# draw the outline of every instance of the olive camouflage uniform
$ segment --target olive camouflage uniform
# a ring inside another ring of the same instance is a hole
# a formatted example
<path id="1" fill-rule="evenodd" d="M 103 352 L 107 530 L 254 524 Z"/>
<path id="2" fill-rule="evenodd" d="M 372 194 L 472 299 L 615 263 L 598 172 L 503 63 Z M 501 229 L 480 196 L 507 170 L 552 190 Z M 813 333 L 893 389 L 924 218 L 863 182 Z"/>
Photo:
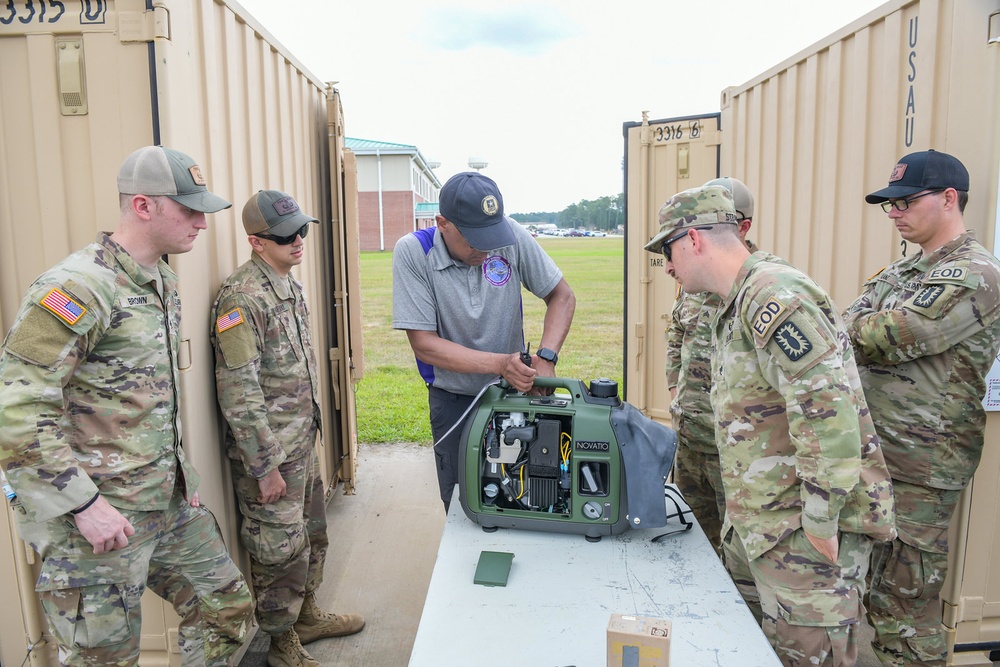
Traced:
<path id="1" fill-rule="evenodd" d="M 853 665 L 857 650 L 857 626 L 861 618 L 871 539 L 891 539 L 895 535 L 891 484 L 864 397 L 843 320 L 824 291 L 808 277 L 779 259 L 758 251 L 745 261 L 714 323 L 714 342 L 712 402 L 727 506 L 724 529 L 726 567 L 749 568 L 757 588 L 764 618 L 763 628 L 784 665 Z M 840 537 L 838 563 L 831 563 L 806 540 L 803 530 L 820 539 Z"/>
<path id="2" fill-rule="evenodd" d="M 720 470 L 718 449 L 715 440 L 715 424 L 710 397 L 711 388 L 712 322 L 722 301 L 720 297 L 709 292 L 692 293 L 680 289 L 671 314 L 671 322 L 667 330 L 666 372 L 668 387 L 676 387 L 676 396 L 670 407 L 673 426 L 678 435 L 678 446 L 672 477 L 716 551 L 721 551 L 722 516 L 725 512 L 725 499 Z M 746 242 L 750 251 L 755 252 L 758 248 L 751 242 Z"/>
<path id="3" fill-rule="evenodd" d="M 324 497 L 315 446 L 319 420 L 317 364 L 309 328 L 309 314 L 301 286 L 290 276 L 282 277 L 255 252 L 223 285 L 213 308 L 212 341 L 216 351 L 216 374 L 219 404 L 229 425 L 226 442 L 242 516 L 241 541 L 251 554 L 253 587 L 258 600 L 257 619 L 263 631 L 276 636 L 292 627 L 299 615 L 305 594 L 316 592 L 322 581 L 328 540 Z M 275 503 L 259 503 L 259 480 L 277 467 L 287 484 L 286 495 Z"/>
<path id="4" fill-rule="evenodd" d="M 876 631 L 875 647 L 881 660 L 888 665 L 944 665 L 947 652 L 939 593 L 947 573 L 948 527 L 961 490 L 969 483 L 980 461 L 986 415 L 980 398 L 985 394 L 985 379 L 1000 346 L 1000 263 L 968 231 L 927 256 L 922 253 L 895 262 L 867 282 L 860 297 L 845 313 L 861 377 L 896 490 L 898 540 L 875 548 L 869 616 Z"/>
<path id="5" fill-rule="evenodd" d="M 178 405 L 178 352 L 180 308 L 176 276 L 162 260 L 154 273 L 145 271 L 105 232 L 93 244 L 75 253 L 37 279 L 28 290 L 0 356 L 0 458 L 17 497 L 13 502 L 20 535 L 40 554 L 42 565 L 36 587 L 58 647 L 60 664 L 137 664 L 139 652 L 141 595 L 147 586 L 171 602 L 181 617 L 180 644 L 184 665 L 221 665 L 242 644 L 253 608 L 248 587 L 227 552 L 214 518 L 207 509 L 191 507 L 184 499 L 194 495 L 199 479 L 182 450 Z M 99 493 L 136 528 L 125 548 L 97 555 L 67 513 Z"/>

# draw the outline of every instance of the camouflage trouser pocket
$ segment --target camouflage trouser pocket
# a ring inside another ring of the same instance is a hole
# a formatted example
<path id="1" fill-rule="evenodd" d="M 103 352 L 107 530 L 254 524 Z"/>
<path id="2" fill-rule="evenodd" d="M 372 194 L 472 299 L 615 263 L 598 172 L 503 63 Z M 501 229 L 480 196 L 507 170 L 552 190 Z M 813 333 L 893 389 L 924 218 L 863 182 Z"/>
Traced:
<path id="1" fill-rule="evenodd" d="M 129 604 L 121 585 L 111 584 L 68 589 L 46 590 L 37 591 L 51 630 L 60 645 L 87 648 L 111 648 L 129 642 L 133 637 L 129 622 Z M 134 649 L 138 651 L 138 641 Z"/>
<path id="2" fill-rule="evenodd" d="M 846 589 L 804 590 L 781 588 L 776 587 L 774 591 L 777 602 L 778 619 L 790 625 L 809 627 L 819 627 L 836 626 L 855 623 L 860 619 L 860 600 L 858 591 L 853 588 Z"/>
<path id="3" fill-rule="evenodd" d="M 942 586 L 947 565 L 947 554 L 940 554 L 925 552 L 897 540 L 883 547 L 879 556 L 879 562 L 874 563 L 872 587 L 900 599 L 919 599 L 939 594 Z"/>
<path id="4" fill-rule="evenodd" d="M 259 563 L 266 565 L 277 565 L 290 561 L 300 553 L 306 544 L 306 536 L 302 522 L 286 524 L 266 522 L 245 516 L 241 528 L 241 542 Z"/>
<path id="5" fill-rule="evenodd" d="M 935 664 L 944 665 L 947 658 L 947 646 L 942 636 L 938 634 L 927 636 L 918 636 L 903 638 L 912 654 L 924 664 L 932 665 Z"/>
<path id="6" fill-rule="evenodd" d="M 765 633 L 784 664 L 820 664 L 838 666 L 855 664 L 857 656 L 857 628 L 861 613 L 860 597 L 856 589 L 795 590 L 775 587 L 774 592 L 776 597 L 778 614 L 773 626 L 764 623 Z"/>

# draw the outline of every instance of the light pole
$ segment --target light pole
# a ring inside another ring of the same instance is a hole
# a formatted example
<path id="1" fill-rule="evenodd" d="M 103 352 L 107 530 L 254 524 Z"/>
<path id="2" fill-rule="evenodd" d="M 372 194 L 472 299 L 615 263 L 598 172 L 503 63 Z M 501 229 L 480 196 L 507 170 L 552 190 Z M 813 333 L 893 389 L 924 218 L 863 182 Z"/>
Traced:
<path id="1" fill-rule="evenodd" d="M 470 157 L 468 160 L 468 166 L 472 169 L 474 169 L 478 172 L 487 167 L 488 163 L 485 159 L 477 157 Z"/>

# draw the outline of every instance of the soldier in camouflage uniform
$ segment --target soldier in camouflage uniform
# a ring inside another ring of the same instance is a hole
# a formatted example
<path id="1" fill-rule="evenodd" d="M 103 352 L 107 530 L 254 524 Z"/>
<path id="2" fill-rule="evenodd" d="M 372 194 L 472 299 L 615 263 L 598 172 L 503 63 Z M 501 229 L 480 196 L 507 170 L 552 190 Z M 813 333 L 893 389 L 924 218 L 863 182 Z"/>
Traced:
<path id="1" fill-rule="evenodd" d="M 691 291 L 710 291 L 723 299 L 713 326 L 712 400 L 726 501 L 724 552 L 727 568 L 742 561 L 752 574 L 760 599 L 764 632 L 784 665 L 854 665 L 857 655 L 857 636 L 872 540 L 894 537 L 891 484 L 861 388 L 846 328 L 828 296 L 808 277 L 781 260 L 761 252 L 751 254 L 737 232 L 737 217 L 730 192 L 721 186 L 708 186 L 675 194 L 660 211 L 661 230 L 645 247 L 652 252 L 663 252 L 667 272 Z"/>
<path id="2" fill-rule="evenodd" d="M 725 500 L 715 436 L 715 424 L 710 400 L 711 384 L 712 331 L 711 323 L 721 303 L 721 298 L 709 292 L 693 293 L 680 288 L 671 316 L 667 332 L 667 352 L 666 375 L 672 398 L 670 410 L 674 427 L 678 435 L 678 447 L 673 470 L 673 479 L 716 551 L 721 553 L 722 516 L 725 512 Z M 752 223 L 754 201 L 749 189 L 739 180 L 727 177 L 710 181 L 705 185 L 723 185 L 733 196 L 739 234 L 746 243 L 751 253 L 757 251 L 757 246 L 745 239 Z"/>
<path id="3" fill-rule="evenodd" d="M 257 599 L 257 622 L 272 637 L 267 662 L 274 667 L 318 666 L 301 645 L 321 638 L 354 634 L 362 629 L 365 621 L 357 614 L 335 615 L 321 610 L 314 597 L 322 581 L 328 544 L 325 499 L 315 445 L 321 419 L 318 397 L 317 363 L 311 337 L 308 308 L 300 285 L 290 274 L 291 269 L 302 262 L 306 234 L 316 219 L 304 214 L 291 196 L 275 190 L 263 190 L 252 196 L 243 209 L 243 222 L 253 253 L 222 285 L 213 309 L 211 340 L 215 349 L 218 399 L 229 428 L 225 439 L 242 516 L 241 539 L 251 556 L 251 577 Z"/>
<path id="4" fill-rule="evenodd" d="M 36 587 L 63 665 L 137 665 L 141 632 L 140 599 L 147 586 L 172 603 L 180 616 L 180 649 L 184 665 L 224 665 L 244 640 L 252 612 L 250 590 L 226 550 L 213 515 L 198 502 L 198 476 L 184 455 L 178 411 L 180 310 L 176 276 L 160 256 L 190 251 L 207 214 L 232 205 L 208 191 L 199 168 L 189 156 L 170 149 L 150 146 L 135 151 L 124 162 L 118 176 L 121 216 L 116 232 L 99 234 L 96 242 L 66 258 L 31 284 L 0 355 L 0 458 L 16 497 L 12 502 L 20 536 L 41 556 L 41 568 Z"/>
<path id="5" fill-rule="evenodd" d="M 898 537 L 894 542 L 877 546 L 873 553 L 869 617 L 876 632 L 874 648 L 885 665 L 944 665 L 947 655 L 940 592 L 947 573 L 948 528 L 960 494 L 978 468 L 984 441 L 984 379 L 1000 347 L 1000 262 L 965 229 L 963 213 L 968 196 L 969 174 L 959 160 L 943 152 L 923 151 L 904 156 L 894 168 L 887 187 L 865 197 L 868 203 L 881 203 L 905 241 L 917 243 L 922 251 L 893 263 L 867 282 L 861 295 L 845 313 L 862 380 L 895 489 Z"/>

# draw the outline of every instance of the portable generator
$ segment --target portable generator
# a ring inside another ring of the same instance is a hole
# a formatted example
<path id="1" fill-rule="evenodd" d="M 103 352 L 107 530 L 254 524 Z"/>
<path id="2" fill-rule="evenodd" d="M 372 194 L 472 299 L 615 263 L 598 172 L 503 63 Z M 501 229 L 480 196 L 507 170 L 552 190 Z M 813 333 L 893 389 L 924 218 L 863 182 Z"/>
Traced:
<path id="1" fill-rule="evenodd" d="M 459 496 L 466 515 L 488 531 L 501 527 L 583 534 L 591 541 L 635 527 L 658 527 L 666 524 L 664 480 L 673 462 L 677 439 L 674 431 L 647 418 L 633 406 L 619 399 L 617 382 L 606 379 L 592 380 L 587 388 L 582 381 L 562 378 L 535 378 L 535 386 L 560 390 L 548 396 L 529 396 L 501 384 L 488 387 L 474 405 L 464 428 L 459 447 Z"/>

